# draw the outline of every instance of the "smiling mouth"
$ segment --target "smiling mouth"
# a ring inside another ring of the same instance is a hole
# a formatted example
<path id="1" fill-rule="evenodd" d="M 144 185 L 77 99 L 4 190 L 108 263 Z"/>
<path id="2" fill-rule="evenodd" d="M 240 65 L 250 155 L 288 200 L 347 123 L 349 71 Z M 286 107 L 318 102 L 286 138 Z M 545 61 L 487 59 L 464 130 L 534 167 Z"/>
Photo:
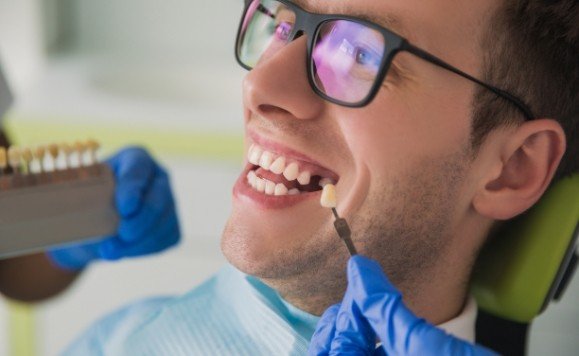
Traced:
<path id="1" fill-rule="evenodd" d="M 336 174 L 316 164 L 269 151 L 256 144 L 252 144 L 248 152 L 248 165 L 246 179 L 249 186 L 254 190 L 260 193 L 271 196 L 278 196 L 297 195 L 321 191 L 326 184 L 336 184 L 339 179 Z"/>

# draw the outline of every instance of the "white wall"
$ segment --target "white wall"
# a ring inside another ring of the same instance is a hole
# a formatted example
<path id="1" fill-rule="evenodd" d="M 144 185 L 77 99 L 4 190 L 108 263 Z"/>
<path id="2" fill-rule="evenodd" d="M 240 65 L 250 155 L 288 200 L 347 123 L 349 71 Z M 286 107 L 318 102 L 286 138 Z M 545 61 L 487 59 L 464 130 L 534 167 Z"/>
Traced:
<path id="1" fill-rule="evenodd" d="M 17 94 L 23 94 L 32 87 L 41 74 L 44 67 L 44 61 L 41 0 L 0 0 L 0 58 L 5 74 L 9 80 L 13 91 Z"/>

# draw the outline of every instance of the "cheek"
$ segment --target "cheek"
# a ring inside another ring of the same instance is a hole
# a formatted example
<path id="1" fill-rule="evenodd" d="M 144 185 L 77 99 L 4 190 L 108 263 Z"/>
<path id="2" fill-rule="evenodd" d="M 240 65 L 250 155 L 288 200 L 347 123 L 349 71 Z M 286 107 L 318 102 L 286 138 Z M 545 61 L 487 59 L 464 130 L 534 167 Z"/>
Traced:
<path id="1" fill-rule="evenodd" d="M 461 147 L 465 147 L 469 137 L 470 129 L 469 114 L 465 108 L 454 105 L 442 105 L 440 101 L 426 98 L 422 100 L 400 97 L 393 98 L 393 94 L 388 98 L 378 96 L 374 102 L 366 108 L 351 111 L 339 121 L 350 150 L 356 161 L 361 161 L 374 168 L 381 167 L 389 169 L 396 169 L 429 157 L 436 157 L 445 156 Z"/>

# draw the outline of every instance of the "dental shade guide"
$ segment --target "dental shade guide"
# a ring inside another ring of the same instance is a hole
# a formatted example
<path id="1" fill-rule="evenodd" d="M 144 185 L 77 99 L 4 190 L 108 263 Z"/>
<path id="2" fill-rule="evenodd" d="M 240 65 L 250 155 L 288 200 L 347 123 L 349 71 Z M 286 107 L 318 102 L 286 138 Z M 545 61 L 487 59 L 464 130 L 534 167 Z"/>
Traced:
<path id="1" fill-rule="evenodd" d="M 325 184 L 322 193 L 320 202 L 323 207 L 331 209 L 334 216 L 335 217 L 334 226 L 339 236 L 344 242 L 351 256 L 357 255 L 358 254 L 356 249 L 351 238 L 351 231 L 348 224 L 346 220 L 338 215 L 336 208 L 337 204 L 337 199 L 335 187 L 333 184 Z"/>
<path id="2" fill-rule="evenodd" d="M 34 148 L 20 148 L 12 146 L 8 149 L 0 148 L 0 259 L 43 250 L 50 246 L 66 244 L 115 234 L 118 223 L 118 218 L 114 205 L 114 177 L 108 166 L 97 161 L 96 152 L 99 147 L 97 141 L 90 140 L 86 142 L 77 142 L 73 145 L 66 144 L 42 146 Z M 78 165 L 72 167 L 71 156 L 76 156 Z"/>

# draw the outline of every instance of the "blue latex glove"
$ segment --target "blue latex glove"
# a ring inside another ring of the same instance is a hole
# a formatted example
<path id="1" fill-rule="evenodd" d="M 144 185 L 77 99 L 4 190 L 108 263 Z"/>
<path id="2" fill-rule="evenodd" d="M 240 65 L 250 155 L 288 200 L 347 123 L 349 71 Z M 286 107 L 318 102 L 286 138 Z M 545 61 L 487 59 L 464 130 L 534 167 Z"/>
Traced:
<path id="1" fill-rule="evenodd" d="M 459 339 L 417 317 L 403 304 L 401 295 L 388 280 L 378 263 L 362 256 L 357 255 L 350 259 L 348 265 L 348 287 L 342 303 L 331 307 L 324 313 L 318 324 L 309 348 L 309 355 L 497 355 L 490 350 Z M 376 348 L 377 341 L 382 343 L 380 347 Z"/>
<path id="2" fill-rule="evenodd" d="M 116 206 L 120 219 L 119 227 L 116 235 L 104 238 L 96 242 L 82 243 L 65 247 L 53 249 L 47 252 L 50 259 L 58 266 L 67 270 L 80 270 L 95 260 L 117 260 L 124 257 L 133 257 L 156 253 L 176 244 L 180 237 L 180 230 L 168 174 L 154 161 L 147 151 L 141 148 L 126 148 L 105 162 L 111 167 L 116 180 L 115 197 Z"/>

